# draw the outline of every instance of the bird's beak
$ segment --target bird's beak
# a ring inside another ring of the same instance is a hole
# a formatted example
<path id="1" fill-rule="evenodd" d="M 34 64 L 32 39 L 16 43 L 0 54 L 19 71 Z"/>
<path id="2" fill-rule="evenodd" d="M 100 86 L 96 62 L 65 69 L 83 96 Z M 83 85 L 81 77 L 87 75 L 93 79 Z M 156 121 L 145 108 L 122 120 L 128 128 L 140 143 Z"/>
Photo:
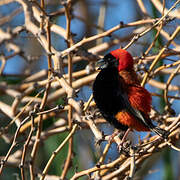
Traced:
<path id="1" fill-rule="evenodd" d="M 107 67 L 108 65 L 108 64 L 104 59 L 100 59 L 100 60 L 96 62 L 96 66 L 98 67 L 98 70 L 101 70 Z"/>

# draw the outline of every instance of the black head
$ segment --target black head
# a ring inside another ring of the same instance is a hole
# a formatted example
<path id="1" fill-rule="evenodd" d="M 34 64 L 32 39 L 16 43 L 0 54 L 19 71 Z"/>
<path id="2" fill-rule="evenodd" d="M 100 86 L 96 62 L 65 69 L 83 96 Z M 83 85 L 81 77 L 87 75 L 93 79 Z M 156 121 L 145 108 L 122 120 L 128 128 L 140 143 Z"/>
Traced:
<path id="1" fill-rule="evenodd" d="M 104 58 L 98 61 L 97 64 L 99 67 L 99 69 L 103 69 L 109 67 L 118 67 L 119 61 L 110 53 L 106 55 L 105 54 Z"/>

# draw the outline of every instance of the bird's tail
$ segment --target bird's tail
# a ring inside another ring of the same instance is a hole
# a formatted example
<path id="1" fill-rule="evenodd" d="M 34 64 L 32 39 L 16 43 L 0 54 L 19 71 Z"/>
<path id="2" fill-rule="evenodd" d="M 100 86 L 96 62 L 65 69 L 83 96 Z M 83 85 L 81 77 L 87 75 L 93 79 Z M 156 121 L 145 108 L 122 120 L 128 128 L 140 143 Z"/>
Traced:
<path id="1" fill-rule="evenodd" d="M 141 112 L 142 116 L 141 120 L 142 120 L 145 125 L 153 132 L 163 138 L 167 140 L 170 133 L 171 132 L 169 132 L 165 130 L 160 128 L 161 127 L 156 126 L 152 123 L 150 118 L 146 117 L 145 117 L 144 113 Z"/>
<path id="2" fill-rule="evenodd" d="M 153 132 L 165 139 L 168 139 L 168 137 L 170 133 L 165 130 L 160 128 L 156 126 L 155 126 L 151 128 L 150 128 L 152 132 Z"/>
<path id="3" fill-rule="evenodd" d="M 146 126 L 153 132 L 160 136 L 161 137 L 165 139 L 168 139 L 168 137 L 170 133 L 165 130 L 162 129 L 156 126 L 152 123 L 150 118 L 149 117 L 148 118 L 146 114 L 141 111 L 138 110 L 132 107 L 129 103 L 128 96 L 127 98 L 126 94 L 123 94 L 123 98 L 127 101 L 125 101 L 126 103 L 127 111 L 142 123 Z"/>

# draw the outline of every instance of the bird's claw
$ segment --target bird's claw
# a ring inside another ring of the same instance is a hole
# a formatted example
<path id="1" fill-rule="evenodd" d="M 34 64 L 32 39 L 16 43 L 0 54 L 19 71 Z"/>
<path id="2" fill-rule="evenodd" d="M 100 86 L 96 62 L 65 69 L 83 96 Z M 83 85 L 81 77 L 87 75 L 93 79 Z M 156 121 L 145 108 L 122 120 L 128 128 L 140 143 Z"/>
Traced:
<path id="1" fill-rule="evenodd" d="M 118 146 L 118 150 L 120 154 L 124 154 L 126 156 L 130 156 L 130 148 L 131 146 L 130 141 L 125 141 L 127 142 L 121 142 Z"/>
<path id="2" fill-rule="evenodd" d="M 118 146 L 118 150 L 120 154 L 123 154 L 127 157 L 131 156 L 129 154 L 129 148 L 125 148 L 123 145 L 119 145 L 121 146 Z"/>

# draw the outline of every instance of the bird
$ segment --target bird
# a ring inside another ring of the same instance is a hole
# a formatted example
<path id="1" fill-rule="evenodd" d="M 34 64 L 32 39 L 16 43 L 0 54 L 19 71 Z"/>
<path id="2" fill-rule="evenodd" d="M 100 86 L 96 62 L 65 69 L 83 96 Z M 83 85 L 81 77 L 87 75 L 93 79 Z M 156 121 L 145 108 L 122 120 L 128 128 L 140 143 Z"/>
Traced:
<path id="1" fill-rule="evenodd" d="M 130 53 L 123 49 L 116 49 L 105 55 L 103 59 L 102 59 L 97 62 L 100 71 L 96 77 L 92 89 L 93 93 L 93 97 L 97 107 L 104 118 L 118 130 L 126 131 L 126 132 L 135 130 L 138 131 L 151 131 L 164 138 L 167 139 L 168 135 L 167 131 L 153 124 L 150 118 L 149 114 L 151 110 L 151 106 L 152 100 L 151 94 L 145 88 L 140 85 L 140 81 L 134 69 L 134 61 Z"/>

